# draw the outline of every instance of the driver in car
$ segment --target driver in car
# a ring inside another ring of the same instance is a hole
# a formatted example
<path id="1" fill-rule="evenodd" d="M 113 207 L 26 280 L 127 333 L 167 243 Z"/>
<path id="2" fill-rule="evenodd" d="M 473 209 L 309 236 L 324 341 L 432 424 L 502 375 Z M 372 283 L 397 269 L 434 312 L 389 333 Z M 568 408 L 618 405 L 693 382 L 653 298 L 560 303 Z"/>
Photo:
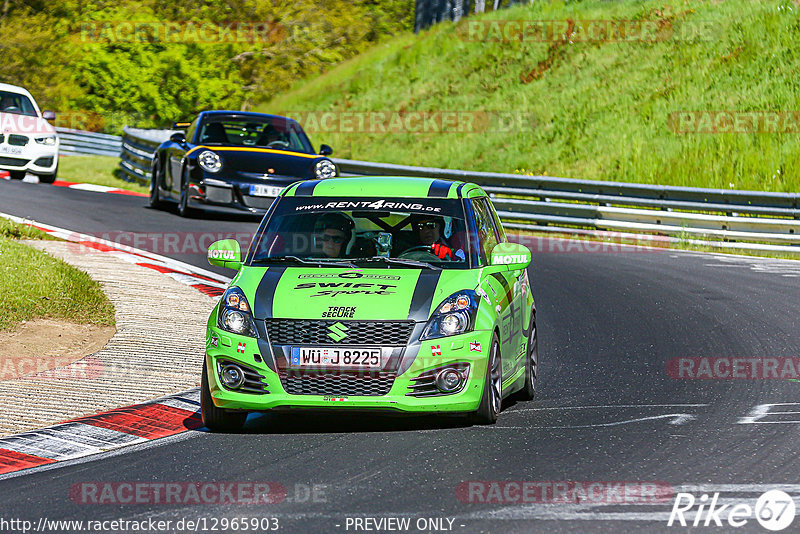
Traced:
<path id="1" fill-rule="evenodd" d="M 0 99 L 0 112 L 8 109 L 16 108 L 15 103 L 13 99 L 9 96 L 3 95 Z"/>
<path id="2" fill-rule="evenodd" d="M 354 223 L 351 219 L 344 215 L 336 213 L 331 213 L 321 216 L 315 225 L 315 244 L 318 249 L 321 248 L 325 257 L 332 258 L 340 258 L 344 257 L 353 235 Z"/>
<path id="3" fill-rule="evenodd" d="M 414 229 L 418 234 L 421 246 L 430 246 L 432 253 L 442 260 L 455 261 L 465 261 L 465 252 L 461 249 L 454 251 L 445 240 L 443 236 L 445 223 L 441 217 L 431 216 L 423 216 L 416 219 L 412 224 Z"/>
<path id="4" fill-rule="evenodd" d="M 281 145 L 287 145 L 283 134 L 271 124 L 267 124 L 264 128 L 256 144 L 260 146 Z"/>

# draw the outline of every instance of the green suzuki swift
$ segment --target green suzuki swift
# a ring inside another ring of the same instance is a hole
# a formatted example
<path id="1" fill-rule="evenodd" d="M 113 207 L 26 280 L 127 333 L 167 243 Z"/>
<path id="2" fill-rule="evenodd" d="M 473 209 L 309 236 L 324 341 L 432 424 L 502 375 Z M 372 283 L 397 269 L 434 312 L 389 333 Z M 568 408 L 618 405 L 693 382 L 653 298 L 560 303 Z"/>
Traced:
<path id="1" fill-rule="evenodd" d="M 272 204 L 245 254 L 235 240 L 216 241 L 208 250 L 209 263 L 238 271 L 208 320 L 205 363 L 202 370 L 201 408 L 204 424 L 211 430 L 232 431 L 242 427 L 249 412 L 296 410 L 380 411 L 413 414 L 468 414 L 477 424 L 495 423 L 504 399 L 512 394 L 529 401 L 535 394 L 538 360 L 535 306 L 526 269 L 532 257 L 527 247 L 509 242 L 487 194 L 475 184 L 425 178 L 369 177 L 344 177 L 300 182 L 287 187 Z"/>

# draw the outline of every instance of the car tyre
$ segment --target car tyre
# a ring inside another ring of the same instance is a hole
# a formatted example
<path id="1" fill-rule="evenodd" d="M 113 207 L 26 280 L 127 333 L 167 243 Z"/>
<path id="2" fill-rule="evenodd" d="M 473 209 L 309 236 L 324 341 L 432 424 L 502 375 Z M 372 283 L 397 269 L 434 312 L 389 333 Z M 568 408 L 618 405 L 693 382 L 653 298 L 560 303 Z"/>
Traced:
<path id="1" fill-rule="evenodd" d="M 160 198 L 160 191 L 158 186 L 159 174 L 160 170 L 159 169 L 158 160 L 156 159 L 153 164 L 152 168 L 149 199 L 149 204 L 152 209 L 162 209 L 163 203 Z"/>
<path id="2" fill-rule="evenodd" d="M 194 214 L 194 210 L 189 207 L 189 192 L 188 190 L 189 182 L 188 172 L 185 168 L 182 173 L 181 188 L 178 206 L 178 214 L 182 217 L 190 217 Z"/>
<path id="3" fill-rule="evenodd" d="M 472 421 L 477 424 L 486 425 L 494 424 L 496 422 L 502 406 L 502 364 L 499 341 L 496 334 L 493 337 L 486 368 L 482 398 L 478 408 L 472 415 Z"/>
<path id="4" fill-rule="evenodd" d="M 518 399 L 524 401 L 529 401 L 534 399 L 536 391 L 536 382 L 538 374 L 538 334 L 536 326 L 535 313 L 532 313 L 530 318 L 525 366 L 525 380 L 523 388 L 518 393 Z"/>
<path id="5" fill-rule="evenodd" d="M 14 180 L 20 180 L 24 179 L 26 175 L 26 171 L 18 171 L 10 170 L 12 171 L 8 171 L 11 179 Z"/>
<path id="6" fill-rule="evenodd" d="M 209 381 L 207 374 L 207 367 L 204 362 L 201 383 L 201 415 L 204 426 L 213 432 L 235 432 L 241 430 L 247 418 L 247 412 L 231 411 L 219 408 L 214 405 L 210 392 Z"/>

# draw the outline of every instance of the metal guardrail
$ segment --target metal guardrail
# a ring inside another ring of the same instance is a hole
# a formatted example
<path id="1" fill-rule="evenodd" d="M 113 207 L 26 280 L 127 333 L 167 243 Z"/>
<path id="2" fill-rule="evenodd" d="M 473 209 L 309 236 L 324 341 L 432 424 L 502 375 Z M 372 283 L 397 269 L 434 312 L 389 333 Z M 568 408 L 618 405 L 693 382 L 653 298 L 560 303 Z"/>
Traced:
<path id="1" fill-rule="evenodd" d="M 153 157 L 156 149 L 160 144 L 167 140 L 174 131 L 170 130 L 155 130 L 131 128 L 126 126 L 123 130 L 120 159 L 120 170 L 129 180 L 144 185 L 149 185 L 151 178 L 151 169 Z"/>
<path id="2" fill-rule="evenodd" d="M 656 234 L 682 238 L 688 241 L 711 238 L 727 243 L 744 242 L 748 244 L 737 248 L 800 252 L 800 193 L 783 193 L 710 189 L 669 186 L 456 170 L 334 159 L 341 172 L 346 174 L 396 176 L 420 176 L 477 183 L 488 192 L 505 226 L 516 229 L 564 232 L 589 229 L 614 232 L 620 235 Z M 144 184 L 149 183 L 152 156 L 156 147 L 173 133 L 167 130 L 142 130 L 125 127 L 122 145 L 121 168 L 129 177 Z"/>
<path id="3" fill-rule="evenodd" d="M 59 153 L 66 155 L 100 155 L 116 157 L 120 155 L 122 148 L 122 137 L 118 136 L 70 129 L 59 127 L 55 128 L 60 140 Z"/>

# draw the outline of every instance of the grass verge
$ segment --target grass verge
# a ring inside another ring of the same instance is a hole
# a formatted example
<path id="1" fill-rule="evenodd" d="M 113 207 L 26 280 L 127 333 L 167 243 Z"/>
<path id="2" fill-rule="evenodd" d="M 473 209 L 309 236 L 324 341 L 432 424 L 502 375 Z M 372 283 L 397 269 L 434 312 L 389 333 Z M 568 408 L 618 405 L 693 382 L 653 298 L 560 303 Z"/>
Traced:
<path id="1" fill-rule="evenodd" d="M 777 0 L 669 0 L 625 2 L 583 1 L 542 1 L 437 25 L 416 35 L 406 34 L 380 45 L 321 76 L 306 81 L 257 108 L 269 112 L 293 112 L 302 120 L 306 111 L 317 111 L 317 127 L 303 121 L 315 143 L 331 143 L 339 157 L 372 161 L 497 172 L 524 172 L 561 177 L 686 186 L 787 192 L 800 190 L 800 153 L 797 149 L 797 114 L 788 124 L 764 122 L 762 112 L 797 112 L 797 53 L 800 37 L 796 2 Z M 547 38 L 504 40 L 486 27 L 470 35 L 476 21 L 556 21 L 550 26 L 563 29 L 572 21 L 580 26 L 590 21 L 607 21 L 618 26 L 642 20 L 659 28 L 652 40 L 646 31 L 627 39 L 584 38 L 587 33 L 562 41 L 563 32 L 546 32 Z M 382 134 L 368 118 L 362 125 L 352 113 L 471 111 L 498 118 L 480 131 L 458 133 L 458 127 L 409 133 L 420 125 L 385 122 L 390 128 Z M 704 121 L 719 111 L 730 111 L 737 117 L 736 132 L 724 133 L 730 123 Z M 325 124 L 321 112 L 350 113 Z M 710 113 L 699 118 L 690 112 Z"/>
<path id="2" fill-rule="evenodd" d="M 49 240 L 57 240 L 54 237 L 34 227 L 28 225 L 16 223 L 4 218 L 0 217 L 0 239 L 26 239 Z"/>
<path id="3" fill-rule="evenodd" d="M 7 229 L 0 236 L 0 331 L 14 330 L 20 322 L 36 318 L 64 319 L 75 323 L 111 326 L 115 324 L 113 306 L 101 289 L 100 284 L 93 280 L 85 273 L 40 251 L 5 237 Z"/>
<path id="4" fill-rule="evenodd" d="M 144 193 L 149 193 L 148 187 L 123 180 L 119 168 L 119 158 L 107 156 L 66 156 L 59 159 L 59 172 L 58 179 L 63 181 L 85 183 L 100 185 Z"/>

